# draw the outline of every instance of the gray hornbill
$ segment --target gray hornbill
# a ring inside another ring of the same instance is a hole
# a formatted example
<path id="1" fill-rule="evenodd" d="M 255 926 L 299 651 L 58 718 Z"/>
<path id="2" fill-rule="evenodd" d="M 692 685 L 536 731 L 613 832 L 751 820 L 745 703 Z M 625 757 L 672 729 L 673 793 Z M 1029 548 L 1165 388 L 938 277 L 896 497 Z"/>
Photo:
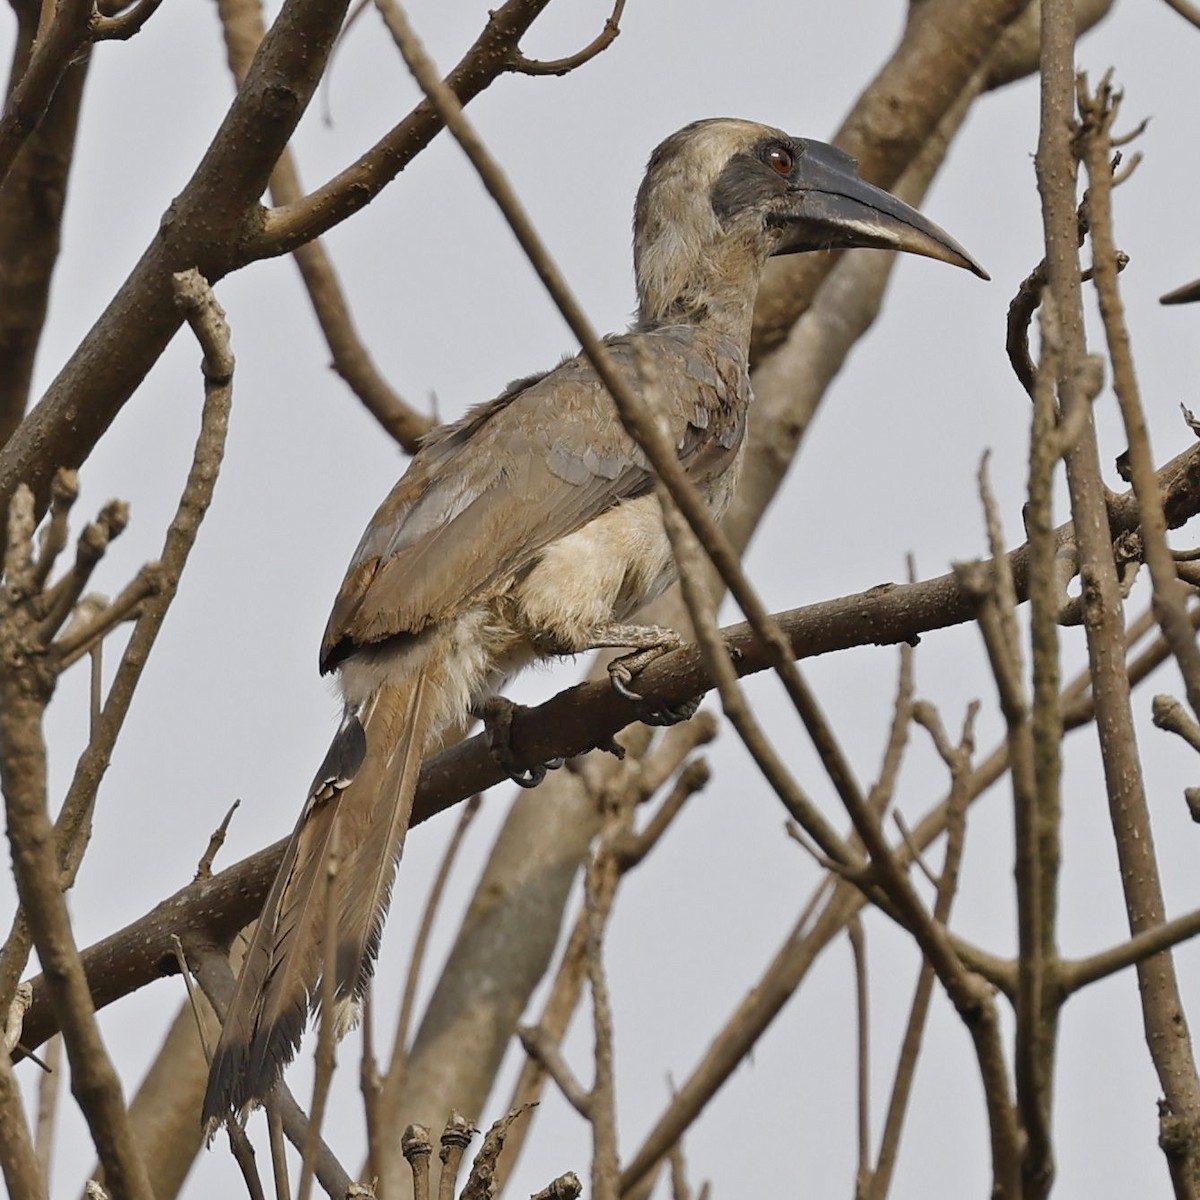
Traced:
<path id="1" fill-rule="evenodd" d="M 653 648 L 667 632 L 623 623 L 673 580 L 673 565 L 649 466 L 622 426 L 589 361 L 580 355 L 526 380 L 430 435 L 366 528 L 333 607 L 320 652 L 321 671 L 337 673 L 346 711 L 296 826 L 249 948 L 211 1069 L 203 1116 L 210 1124 L 265 1097 L 298 1047 L 323 960 L 326 855 L 335 839 L 338 857 L 336 983 L 340 1019 L 346 1017 L 370 977 L 423 753 L 437 734 L 465 722 L 514 671 L 538 658 L 609 646 Z M 949 236 L 910 207 L 856 177 L 856 161 L 835 148 L 748 121 L 721 119 L 690 124 L 655 149 L 638 194 L 633 227 L 638 314 L 631 332 L 607 340 L 609 352 L 636 388 L 638 345 L 653 356 L 657 377 L 654 393 L 683 465 L 718 517 L 725 511 L 738 479 L 751 392 L 747 359 L 754 302 L 765 263 L 773 255 L 840 247 L 879 247 L 925 255 L 987 275 Z"/>

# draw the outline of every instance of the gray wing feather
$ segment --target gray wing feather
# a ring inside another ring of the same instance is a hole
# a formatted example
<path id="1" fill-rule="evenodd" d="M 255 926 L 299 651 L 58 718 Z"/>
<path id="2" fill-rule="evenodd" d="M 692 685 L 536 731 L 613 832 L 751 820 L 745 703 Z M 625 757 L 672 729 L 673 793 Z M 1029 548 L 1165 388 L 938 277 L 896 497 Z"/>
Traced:
<path id="1" fill-rule="evenodd" d="M 322 648 L 322 669 L 328 670 L 359 647 L 407 633 L 415 634 L 498 586 L 532 562 L 548 544 L 579 529 L 613 505 L 647 493 L 654 481 L 645 457 L 623 430 L 608 394 L 584 358 L 571 359 L 550 373 L 518 384 L 430 438 L 375 515 L 357 549 L 330 618 Z M 667 419 L 683 463 L 700 483 L 720 472 L 741 445 L 749 386 L 743 356 L 698 340 L 690 330 L 670 330 L 612 340 L 610 349 L 629 377 L 636 379 L 631 339 L 650 337 L 664 377 L 686 382 L 667 397 Z"/>

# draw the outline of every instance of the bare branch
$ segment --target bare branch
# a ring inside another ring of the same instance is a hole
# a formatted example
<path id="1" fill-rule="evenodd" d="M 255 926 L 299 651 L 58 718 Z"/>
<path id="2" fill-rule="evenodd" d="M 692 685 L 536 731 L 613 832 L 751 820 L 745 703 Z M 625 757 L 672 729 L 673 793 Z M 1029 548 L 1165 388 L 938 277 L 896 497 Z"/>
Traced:
<path id="1" fill-rule="evenodd" d="M 138 0 L 117 15 L 109 16 L 105 15 L 98 10 L 94 10 L 88 26 L 92 41 L 111 40 L 127 40 L 136 35 L 159 7 L 163 0 Z"/>
<path id="2" fill-rule="evenodd" d="M 256 258 L 286 253 L 324 233 L 370 202 L 444 126 L 440 112 L 424 102 L 344 171 L 301 200 L 265 213 L 252 253 Z M 510 0 L 489 13 L 489 22 L 469 50 L 446 77 L 446 84 L 463 104 L 467 104 L 500 75 L 511 69 L 512 59 L 522 38 L 550 0 Z"/>
<path id="3" fill-rule="evenodd" d="M 170 934 L 202 927 L 215 942 L 226 943 L 258 912 L 283 853 L 283 839 L 207 880 L 183 888 L 147 914 L 84 952 L 93 996 L 99 1008 L 161 977 L 162 961 L 170 959 Z M 810 656 L 864 643 L 909 640 L 923 632 L 973 618 L 975 602 L 951 574 L 915 585 L 893 585 L 777 615 L 799 656 Z M 607 682 L 599 680 L 570 689 L 522 715 L 520 740 L 524 751 L 541 759 L 583 753 L 600 733 L 607 736 L 637 719 L 637 706 L 616 695 Z M 479 736 L 432 757 L 423 767 L 414 817 L 415 825 L 501 780 L 502 774 Z M 650 665 L 639 678 L 639 685 L 655 702 L 687 699 L 709 685 L 697 652 L 685 648 Z M 736 652 L 736 669 L 741 676 L 766 667 L 758 641 L 746 625 L 724 629 L 723 635 Z M 40 978 L 34 981 L 34 1003 L 25 1025 L 29 1047 L 36 1048 L 57 1029 Z M 1063 712 L 1067 729 L 1092 721 L 1095 712 L 1084 674 L 1063 692 L 1071 706 Z M 973 783 L 973 795 L 994 783 L 1006 767 L 1007 754 L 997 750 L 980 765 Z M 1140 682 L 1164 660 L 1165 648 L 1159 643 L 1128 664 L 1130 682 Z M 919 846 L 943 828 L 938 817 L 937 828 L 923 823 L 912 831 Z M 1024 585 L 1026 561 L 1022 551 L 1012 559 L 1019 592 Z M 1182 468 L 1172 476 L 1182 480 Z"/>
<path id="4" fill-rule="evenodd" d="M 198 864 L 194 879 L 195 881 L 211 879 L 212 875 L 212 865 L 216 855 L 224 843 L 231 820 L 240 805 L 241 800 L 235 800 L 228 810 L 217 828 L 210 837 L 209 842 Z"/>
<path id="5" fill-rule="evenodd" d="M 612 850 L 620 870 L 624 872 L 641 863 L 652 849 L 656 846 L 688 800 L 707 786 L 711 777 L 711 769 L 706 759 L 698 758 L 689 761 L 680 772 L 674 786 L 658 807 L 643 829 L 636 834 L 614 840 Z"/>
<path id="6" fill-rule="evenodd" d="M 95 1012 L 64 899 L 54 829 L 47 810 L 47 760 L 42 724 L 55 679 L 43 660 L 38 595 L 29 594 L 32 498 L 25 492 L 10 512 L 8 553 L 5 562 L 7 584 L 0 598 L 0 778 L 6 803 L 7 829 L 18 892 L 29 934 L 46 973 L 47 991 L 71 1061 L 72 1087 L 113 1188 L 133 1200 L 152 1200 L 152 1191 L 130 1128 L 119 1079 L 99 1032 Z M 6 967 L 19 969 L 29 942 L 20 936 L 11 940 L 15 950 Z"/>
<path id="7" fill-rule="evenodd" d="M 943 870 L 936 884 L 934 919 L 947 926 L 957 890 L 958 876 L 965 838 L 965 814 L 971 798 L 971 759 L 974 749 L 974 725 L 979 706 L 974 702 L 968 709 L 959 746 L 952 746 L 936 711 L 928 704 L 913 705 L 913 718 L 929 732 L 936 749 L 951 772 L 951 790 L 947 802 L 947 842 Z M 923 961 L 902 1042 L 876 1162 L 864 1188 L 859 1188 L 864 1200 L 884 1200 L 890 1186 L 916 1072 L 935 976 L 929 964 Z M 910 839 L 914 858 L 918 852 L 915 841 Z"/>
<path id="8" fill-rule="evenodd" d="M 1063 962 L 1059 982 L 1064 994 L 1069 994 L 1086 986 L 1144 961 L 1148 958 L 1196 936 L 1200 931 L 1200 909 L 1165 922 L 1158 926 L 1144 930 L 1128 940 L 1108 949 L 1078 960 Z"/>
<path id="9" fill-rule="evenodd" d="M 1085 623 L 1108 800 L 1131 929 L 1135 934 L 1163 922 L 1164 908 L 1143 779 L 1130 708 L 1128 679 L 1115 648 L 1122 644 L 1120 590 L 1107 527 L 1106 499 L 1093 423 L 1088 419 L 1066 456 L 1068 487 L 1076 525 L 1086 606 Z M 1043 103 L 1037 169 L 1042 198 L 1050 287 L 1061 326 L 1062 356 L 1058 382 L 1061 407 L 1067 420 L 1088 404 L 1077 386 L 1078 365 L 1084 353 L 1078 259 L 1074 239 L 1073 102 L 1075 98 L 1073 6 L 1066 0 L 1043 0 Z M 1182 1194 L 1193 1194 L 1200 1171 L 1196 1157 L 1200 1141 L 1200 1087 L 1171 956 L 1165 952 L 1137 966 L 1149 1050 L 1166 1097 L 1162 1130 L 1171 1174 Z"/>
<path id="10" fill-rule="evenodd" d="M 142 602 L 157 593 L 163 587 L 162 572 L 160 564 L 147 564 L 111 604 L 96 607 L 87 614 L 80 613 L 86 598 L 75 606 L 76 619 L 72 620 L 51 649 L 59 670 L 65 669 L 82 657 L 98 647 L 101 641 L 119 625 L 140 615 Z"/>
<path id="11" fill-rule="evenodd" d="M 844 866 L 853 866 L 859 858 L 846 845 L 820 810 L 802 789 L 764 732 L 737 683 L 737 673 L 729 649 L 717 630 L 712 601 L 702 587 L 698 544 L 670 496 L 660 492 L 663 519 L 679 570 L 681 592 L 687 604 L 705 666 L 716 682 L 725 715 L 738 733 L 763 775 L 792 817 L 816 843 L 828 858 Z"/>
<path id="12" fill-rule="evenodd" d="M 600 34 L 590 43 L 575 54 L 557 59 L 541 61 L 529 59 L 518 50 L 513 54 L 512 69 L 525 75 L 551 75 L 562 76 L 583 65 L 602 52 L 614 41 L 620 32 L 619 24 L 625 5 L 625 0 L 615 0 L 613 11 L 606 20 Z"/>
<path id="13" fill-rule="evenodd" d="M 9 93 L 0 122 L 0 182 L 7 176 L 19 151 L 48 108 L 59 84 L 73 60 L 89 39 L 93 0 L 66 0 L 55 8 L 55 17 L 48 31 L 38 40 L 36 48 L 23 74 Z"/>
<path id="14" fill-rule="evenodd" d="M 349 304 L 328 251 L 322 242 L 315 240 L 292 251 L 331 354 L 333 367 L 385 430 L 408 451 L 413 453 L 421 436 L 432 426 L 429 417 L 412 409 L 381 374 L 370 353 L 359 336 L 350 313 Z M 265 36 L 262 0 L 220 0 L 218 5 L 231 73 L 239 84 L 246 78 L 254 55 Z M 270 192 L 273 205 L 282 206 L 299 202 L 304 195 L 294 155 L 289 147 L 282 152 L 270 176 Z"/>
<path id="15" fill-rule="evenodd" d="M 401 1142 L 402 1151 L 412 1170 L 414 1200 L 429 1200 L 430 1191 L 429 1182 L 429 1172 L 432 1147 L 430 1131 L 424 1126 L 410 1124 L 405 1130 Z"/>
<path id="16" fill-rule="evenodd" d="M 871 1157 L 870 1086 L 870 1026 L 869 979 L 864 929 L 860 918 L 856 915 L 847 923 L 847 933 L 853 958 L 856 1020 L 856 1086 L 857 1142 L 856 1193 L 860 1195 L 868 1175 Z"/>
<path id="17" fill-rule="evenodd" d="M 1186 589 L 1178 577 L 1166 537 L 1167 525 L 1159 494 L 1151 447 L 1117 280 L 1112 207 L 1111 130 L 1119 111 L 1120 100 L 1107 75 L 1093 95 L 1088 92 L 1085 76 L 1080 78 L 1077 95 L 1082 121 L 1080 144 L 1090 183 L 1087 200 L 1094 253 L 1097 290 L 1113 371 L 1113 382 L 1128 440 L 1127 459 L 1132 484 L 1142 512 L 1141 534 L 1143 556 L 1152 580 L 1155 609 L 1164 635 L 1178 663 L 1193 714 L 1200 716 L 1200 652 L 1186 615 Z"/>
<path id="18" fill-rule="evenodd" d="M 481 805 L 481 796 L 476 792 L 463 807 L 453 833 L 443 854 L 436 877 L 427 897 L 410 958 L 394 1040 L 392 1056 L 384 1086 L 398 1090 L 401 1085 L 406 1059 L 410 1027 L 421 970 L 434 924 L 447 883 L 467 833 Z"/>
<path id="19" fill-rule="evenodd" d="M 442 1164 L 439 1176 L 438 1200 L 454 1200 L 457 1177 L 463 1156 L 475 1131 L 471 1122 L 457 1112 L 452 1112 L 441 1137 L 441 1150 L 439 1156 Z"/>
<path id="20" fill-rule="evenodd" d="M 336 985 L 338 942 L 337 878 L 340 870 L 338 828 L 335 824 L 325 856 L 322 907 L 325 916 L 322 937 L 323 958 L 321 970 L 318 1039 L 315 1054 L 316 1065 L 308 1128 L 302 1151 L 302 1165 L 297 1200 L 309 1200 L 321 1144 L 320 1133 L 335 1065 L 337 1033 L 336 1028 L 346 1018 L 337 1016 Z"/>
<path id="21" fill-rule="evenodd" d="M 460 1200 L 490 1200 L 497 1194 L 495 1173 L 497 1161 L 504 1147 L 509 1127 L 532 1109 L 533 1105 L 525 1105 L 511 1111 L 505 1116 L 494 1122 L 485 1135 L 473 1162 L 471 1170 L 460 1196 Z"/>
<path id="22" fill-rule="evenodd" d="M 184 939 L 188 960 L 196 980 L 218 1016 L 223 1019 L 235 987 L 235 980 L 227 954 L 215 944 L 206 940 L 193 926 Z M 272 1094 L 271 1102 L 278 1112 L 283 1131 L 289 1142 L 303 1155 L 308 1144 L 310 1123 L 285 1084 L 279 1083 Z M 330 1197 L 346 1196 L 352 1184 L 351 1178 L 330 1149 L 318 1135 L 316 1139 L 315 1178 Z"/>
<path id="23" fill-rule="evenodd" d="M 582 1183 L 573 1172 L 569 1172 L 554 1180 L 547 1188 L 543 1189 L 531 1196 L 530 1200 L 578 1200 L 583 1191 Z"/>
<path id="24" fill-rule="evenodd" d="M 580 1115 L 586 1119 L 591 1120 L 592 1097 L 575 1076 L 559 1049 L 558 1038 L 540 1025 L 534 1026 L 519 1026 L 517 1032 L 526 1053 L 549 1075 L 565 1098 Z"/>
<path id="25" fill-rule="evenodd" d="M 44 588 L 58 556 L 65 547 L 68 540 L 70 511 L 78 496 L 79 490 L 78 474 L 74 471 L 60 470 L 55 475 L 51 485 L 51 496 L 49 518 L 43 529 L 33 580 L 35 587 Z"/>
<path id="26" fill-rule="evenodd" d="M 1200 8 L 1195 5 L 1188 0 L 1165 0 L 1169 6 L 1192 25 L 1200 29 Z"/>
<path id="27" fill-rule="evenodd" d="M 47 1178 L 39 1164 L 24 1111 L 20 1090 L 11 1063 L 6 1055 L 0 1055 L 0 1159 L 0 1166 L 10 1200 L 42 1200 L 48 1193 Z"/>

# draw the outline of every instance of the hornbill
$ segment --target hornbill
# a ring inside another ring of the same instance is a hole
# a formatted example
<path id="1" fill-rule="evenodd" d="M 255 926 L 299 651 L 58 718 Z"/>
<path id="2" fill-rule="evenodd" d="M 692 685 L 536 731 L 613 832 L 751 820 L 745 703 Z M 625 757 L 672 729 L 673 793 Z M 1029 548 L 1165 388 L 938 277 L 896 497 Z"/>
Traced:
<path id="1" fill-rule="evenodd" d="M 673 563 L 648 462 L 626 434 L 592 365 L 580 355 L 541 375 L 526 378 L 429 436 L 367 526 L 333 606 L 320 651 L 321 673 L 337 672 L 345 714 L 310 791 L 252 938 L 213 1062 L 202 1115 L 210 1127 L 266 1096 L 297 1049 L 310 1006 L 319 1000 L 327 890 L 323 866 L 333 843 L 340 866 L 328 901 L 337 904 L 336 995 L 343 1025 L 370 978 L 423 754 L 437 736 L 482 709 L 508 676 L 535 659 L 612 646 L 653 651 L 678 640 L 669 632 L 625 623 L 674 579 Z M 988 275 L 954 240 L 913 209 L 857 177 L 855 160 L 836 148 L 746 120 L 717 119 L 695 122 L 668 138 L 653 152 L 636 200 L 633 241 L 639 312 L 630 332 L 607 339 L 607 349 L 636 390 L 639 354 L 652 355 L 656 385 L 643 396 L 658 407 L 685 469 L 718 518 L 726 510 L 739 477 L 751 398 L 748 353 L 753 308 L 763 268 L 770 256 L 841 247 L 878 247 L 924 255 Z M 613 683 L 627 687 L 630 673 L 617 670 Z"/>

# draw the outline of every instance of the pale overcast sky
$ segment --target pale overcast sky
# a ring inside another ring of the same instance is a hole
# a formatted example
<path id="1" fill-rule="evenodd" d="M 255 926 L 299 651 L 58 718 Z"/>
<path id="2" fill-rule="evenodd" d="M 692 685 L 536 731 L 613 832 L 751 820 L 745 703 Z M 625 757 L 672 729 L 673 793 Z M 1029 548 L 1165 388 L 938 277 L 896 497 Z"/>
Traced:
<path id="1" fill-rule="evenodd" d="M 286 833 L 332 729 L 337 705 L 316 671 L 316 649 L 330 603 L 362 527 L 404 463 L 332 372 L 292 262 L 257 264 L 220 284 L 238 361 L 229 452 L 215 501 L 102 790 L 94 843 L 71 901 L 82 945 L 109 933 L 185 883 L 224 809 L 243 798 L 219 867 Z M 1041 255 L 1033 164 L 1039 100 L 1032 79 L 978 103 L 923 207 L 992 271 L 991 285 L 927 260 L 900 261 L 880 321 L 841 376 L 748 560 L 771 607 L 785 608 L 902 578 L 910 551 L 923 578 L 984 551 L 974 473 L 987 449 L 1010 541 L 1019 542 L 1029 407 L 1004 358 L 1004 315 L 1016 285 Z M 470 108 L 598 327 L 622 329 L 633 308 L 628 229 L 634 192 L 650 149 L 666 134 L 699 116 L 744 116 L 827 139 L 897 41 L 904 3 L 630 2 L 616 45 L 566 79 L 501 79 Z M 726 733 L 714 755 L 718 777 L 621 897 L 608 945 L 616 1012 L 622 1150 L 630 1152 L 784 936 L 816 877 L 806 856 L 782 834 L 782 813 Z M 362 332 L 388 377 L 411 401 L 449 418 L 575 347 L 457 147 L 443 136 L 367 210 L 328 238 Z M 214 6 L 167 3 L 131 43 L 101 45 L 90 83 L 39 382 L 47 383 L 126 274 L 221 120 L 231 92 Z M 1160 308 L 1156 296 L 1200 274 L 1194 84 L 1200 36 L 1162 3 L 1124 4 L 1082 43 L 1079 62 L 1095 76 L 1115 65 L 1129 124 L 1149 115 L 1142 167 L 1118 196 L 1119 243 L 1132 257 L 1123 283 L 1156 453 L 1163 461 L 1189 444 L 1177 405 L 1196 405 L 1200 310 Z M 849 953 L 835 947 L 687 1138 L 693 1183 L 711 1179 L 717 1200 L 756 1195 L 848 1196 L 854 1175 L 853 1035 Z M 1132 974 L 1082 993 L 1065 1011 L 1057 1102 L 1060 1196 L 1099 1199 L 1170 1194 L 1156 1133 L 1157 1086 L 1143 1044 Z M 94 581 L 112 594 L 158 548 L 188 467 L 201 395 L 195 343 L 181 334 L 82 472 L 81 517 L 115 494 L 131 501 L 134 521 Z M 990 1177 L 982 1101 L 965 1032 L 939 996 L 893 1192 L 896 1198 L 983 1195 Z M 350 31 L 296 144 L 307 184 L 323 182 L 411 107 L 415 87 L 371 11 Z M 1062 942 L 1073 953 L 1119 940 L 1124 921 L 1104 801 L 1086 732 L 1069 742 Z M 808 672 L 864 780 L 877 766 L 894 689 L 896 651 L 872 648 L 811 665 Z M 1001 788 L 972 817 L 958 922 L 970 938 L 1004 954 L 1014 946 L 1008 794 Z M 1144 739 L 1171 913 L 1197 906 L 1196 833 L 1179 795 L 1197 776 L 1190 751 L 1151 732 Z M 920 690 L 956 729 L 969 699 L 984 699 L 981 749 L 999 732 L 977 633 L 966 628 L 926 637 L 916 660 Z M 906 943 L 882 919 L 870 921 L 878 1113 L 891 1083 L 893 1033 L 905 1016 L 915 968 Z M 381 990 L 398 990 L 418 907 L 454 816 L 429 823 L 410 838 L 383 950 Z M 529 1194 L 566 1169 L 588 1171 L 589 1133 L 573 1111 L 549 1092 L 510 1194 Z M 176 978 L 120 1003 L 102 1017 L 131 1092 L 184 994 Z M 486 4 L 420 0 L 409 15 L 444 68 L 455 62 L 486 20 Z M 589 41 L 608 13 L 604 0 L 557 0 L 526 44 L 528 54 L 555 57 Z M 86 680 L 78 669 L 63 683 L 51 720 L 54 794 L 60 796 L 84 731 Z M 431 965 L 435 969 L 509 800 L 498 788 L 473 831 Z M 835 800 L 768 682 L 753 689 L 799 776 L 832 812 Z M 352 1171 L 361 1160 L 354 1045 L 347 1043 L 330 1137 Z M 241 1193 L 234 1164 L 223 1148 L 200 1155 L 185 1194 L 193 1198 Z M 73 1195 L 92 1156 L 81 1122 L 71 1116 L 53 1193 Z M 901 805 L 914 815 L 942 794 L 942 774 L 922 752 L 902 782 Z M 527 676 L 512 694 L 540 700 L 580 669 Z M 1105 462 L 1124 448 L 1107 395 L 1101 402 Z M 1197 996 L 1200 953 L 1188 947 L 1177 955 L 1187 997 Z M 590 1079 L 589 1036 L 576 1029 L 568 1047 L 581 1075 Z M 500 1115 L 519 1056 L 512 1054 L 487 1119 Z M 1166 673 L 1138 696 L 1139 711 L 1176 680 Z M 1082 661 L 1078 632 L 1064 638 L 1071 662 Z M 6 872 L 0 906 L 13 903 Z"/>

